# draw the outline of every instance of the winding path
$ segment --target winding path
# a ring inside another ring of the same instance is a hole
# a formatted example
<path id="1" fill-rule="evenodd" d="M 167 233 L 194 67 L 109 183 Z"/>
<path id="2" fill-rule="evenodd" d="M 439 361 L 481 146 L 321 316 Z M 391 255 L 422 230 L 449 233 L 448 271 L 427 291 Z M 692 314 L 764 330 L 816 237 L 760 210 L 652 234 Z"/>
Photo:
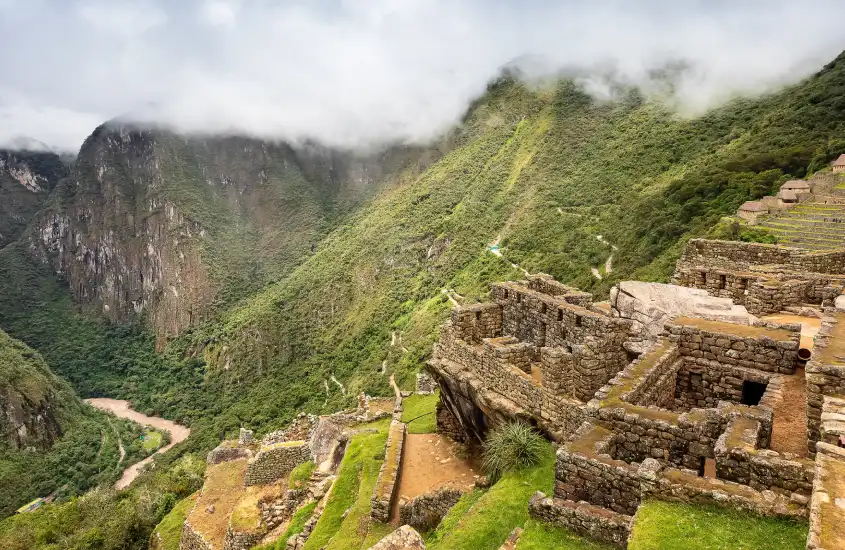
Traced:
<path id="1" fill-rule="evenodd" d="M 105 398 L 92 398 L 85 401 L 98 409 L 110 412 L 119 417 L 128 419 L 143 425 L 149 425 L 156 429 L 167 431 L 171 434 L 171 442 L 152 455 L 141 461 L 126 468 L 121 477 L 115 484 L 115 488 L 119 490 L 124 488 L 131 484 L 145 466 L 151 463 L 155 454 L 163 453 L 187 438 L 190 434 L 190 429 L 163 418 L 151 417 L 138 412 L 130 408 L 128 401 Z M 121 462 L 125 453 L 119 435 L 118 440 L 121 452 Z"/>

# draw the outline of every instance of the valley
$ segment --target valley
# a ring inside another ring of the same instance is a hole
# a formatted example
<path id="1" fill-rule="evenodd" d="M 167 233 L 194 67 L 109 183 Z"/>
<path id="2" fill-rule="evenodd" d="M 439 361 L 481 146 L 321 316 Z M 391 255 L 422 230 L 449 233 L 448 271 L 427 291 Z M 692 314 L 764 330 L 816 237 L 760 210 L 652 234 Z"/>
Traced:
<path id="1" fill-rule="evenodd" d="M 569 77 L 537 87 L 505 72 L 490 82 L 457 123 L 428 143 L 396 143 L 361 151 L 235 135 L 197 135 L 114 120 L 92 129 L 72 163 L 53 153 L 0 153 L 0 468 L 0 547 L 16 550 L 71 548 L 185 550 L 337 548 L 369 549 L 407 518 L 421 530 L 428 548 L 498 548 L 515 532 L 511 547 L 596 549 L 630 540 L 630 548 L 646 548 L 668 526 L 712 524 L 713 540 L 700 533 L 702 550 L 742 533 L 746 548 L 803 548 L 807 539 L 812 467 L 837 468 L 832 451 L 815 462 L 806 438 L 818 438 L 799 402 L 771 408 L 790 422 L 716 402 L 742 399 L 735 386 L 714 397 L 686 358 L 670 373 L 649 362 L 682 350 L 646 347 L 647 330 L 626 332 L 609 299 L 622 281 L 678 282 L 736 300 L 791 295 L 767 277 L 725 273 L 729 259 L 739 272 L 787 267 L 792 257 L 748 267 L 743 260 L 765 256 L 767 248 L 835 253 L 840 233 L 821 197 L 752 228 L 731 217 L 743 203 L 774 194 L 786 180 L 828 176 L 845 147 L 845 53 L 808 78 L 763 96 L 731 100 L 697 116 L 686 115 L 634 86 L 621 86 L 612 101 L 600 101 Z M 533 464 L 484 479 L 479 459 L 487 432 L 516 418 L 544 434 Z M 813 320 L 797 301 L 765 311 L 764 321 L 788 326 L 797 318 L 813 330 L 783 337 L 762 355 L 780 354 L 831 330 L 832 283 L 794 283 L 812 302 Z M 753 481 L 739 468 L 695 481 L 699 460 L 759 452 L 756 464 L 775 453 L 797 473 Z M 621 425 L 615 409 L 673 425 L 663 440 L 675 442 L 683 421 L 702 441 L 641 449 L 645 436 Z M 652 500 L 710 483 L 737 491 L 738 510 Z M 802 377 L 749 376 L 803 402 L 826 398 L 811 387 L 829 368 Z M 748 251 L 747 259 L 731 257 L 704 269 L 690 259 L 702 242 L 729 242 Z M 631 491 L 621 496 L 581 482 L 609 464 L 627 472 Z M 646 384 L 626 387 L 645 372 L 666 386 L 654 402 Z M 592 541 L 569 517 L 611 534 Z M 48 494 L 51 501 L 32 512 L 13 514 L 20 506 Z M 588 405 L 618 373 L 616 392 Z M 420 474 L 400 477 L 403 462 Z M 489 312 L 513 306 L 512 317 Z M 419 375 L 436 369 L 436 384 Z M 812 263 L 819 281 L 828 268 Z M 743 429 L 762 434 L 750 444 Z M 692 321 L 677 334 L 693 334 Z M 822 223 L 824 236 L 810 235 Z"/>
<path id="2" fill-rule="evenodd" d="M 150 464 L 154 459 L 155 454 L 167 452 L 174 446 L 188 438 L 190 434 L 190 429 L 163 418 L 151 417 L 130 409 L 128 401 L 105 398 L 92 398 L 84 401 L 96 408 L 113 414 L 121 418 L 128 419 L 142 426 L 150 426 L 169 434 L 170 443 L 156 449 L 154 454 L 126 468 L 115 483 L 115 488 L 119 490 L 128 487 L 135 479 L 143 468 Z"/>

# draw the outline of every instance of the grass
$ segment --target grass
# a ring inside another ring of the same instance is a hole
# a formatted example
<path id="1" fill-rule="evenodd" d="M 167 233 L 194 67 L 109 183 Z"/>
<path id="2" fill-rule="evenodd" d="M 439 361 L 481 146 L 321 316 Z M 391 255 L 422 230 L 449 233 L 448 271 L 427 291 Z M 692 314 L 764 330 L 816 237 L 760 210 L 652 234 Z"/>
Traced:
<path id="1" fill-rule="evenodd" d="M 552 548 L 562 550 L 608 550 L 612 547 L 585 539 L 566 530 L 534 519 L 530 519 L 525 522 L 524 530 L 517 545 L 517 550 L 546 550 Z"/>
<path id="2" fill-rule="evenodd" d="M 315 465 L 313 461 L 307 461 L 297 466 L 290 472 L 288 482 L 289 487 L 293 489 L 301 488 L 305 486 L 310 478 L 315 468 Z"/>
<path id="3" fill-rule="evenodd" d="M 151 537 L 159 540 L 159 550 L 179 550 L 179 546 L 183 525 L 188 513 L 194 505 L 198 497 L 198 492 L 178 502 L 174 507 L 162 520 L 156 527 Z"/>
<path id="4" fill-rule="evenodd" d="M 241 459 L 222 463 L 208 467 L 206 472 L 204 485 L 196 506 L 189 515 L 191 523 L 197 532 L 203 535 L 209 542 L 222 548 L 225 537 L 227 522 L 220 519 L 226 517 L 234 510 L 244 493 L 243 483 L 246 467 L 246 459 Z M 214 514 L 210 514 L 206 511 L 210 506 L 214 506 L 215 510 Z"/>
<path id="5" fill-rule="evenodd" d="M 144 433 L 142 448 L 146 451 L 153 451 L 161 447 L 163 437 L 161 432 L 154 430 L 150 430 L 146 429 Z"/>
<path id="6" fill-rule="evenodd" d="M 421 395 L 415 394 L 403 400 L 403 412 L 401 420 L 407 424 L 407 432 L 413 434 L 419 434 L 434 433 L 435 429 L 435 408 L 439 399 L 439 389 L 433 395 Z"/>
<path id="7" fill-rule="evenodd" d="M 647 501 L 641 505 L 636 516 L 635 524 L 628 550 L 804 550 L 806 543 L 808 525 L 786 520 L 767 518 L 750 513 L 717 507 L 655 501 Z"/>
<path id="8" fill-rule="evenodd" d="M 583 550 L 601 548 L 590 543 L 581 541 L 563 529 L 540 529 L 539 525 L 529 522 L 528 501 L 535 491 L 540 490 L 550 495 L 553 489 L 555 456 L 551 444 L 546 444 L 540 463 L 533 467 L 505 473 L 500 480 L 486 492 L 476 491 L 465 495 L 449 512 L 427 542 L 428 550 L 497 550 L 515 527 L 528 527 L 528 544 L 545 544 L 548 546 L 529 546 L 525 548 L 559 548 Z"/>
<path id="9" fill-rule="evenodd" d="M 256 547 L 259 550 L 285 550 L 287 541 L 290 537 L 301 532 L 305 525 L 312 515 L 318 504 L 318 501 L 313 501 L 299 508 L 294 514 L 290 521 L 286 530 L 276 541 L 268 544 Z"/>
<path id="10" fill-rule="evenodd" d="M 379 469 L 383 459 L 389 424 L 389 420 L 385 419 L 365 426 L 371 428 L 376 428 L 375 432 L 358 434 L 351 439 L 327 503 L 322 515 L 303 550 L 327 549 L 334 550 L 360 548 L 366 535 L 361 533 L 358 523 L 368 517 L 371 508 L 370 499 L 377 480 Z"/>

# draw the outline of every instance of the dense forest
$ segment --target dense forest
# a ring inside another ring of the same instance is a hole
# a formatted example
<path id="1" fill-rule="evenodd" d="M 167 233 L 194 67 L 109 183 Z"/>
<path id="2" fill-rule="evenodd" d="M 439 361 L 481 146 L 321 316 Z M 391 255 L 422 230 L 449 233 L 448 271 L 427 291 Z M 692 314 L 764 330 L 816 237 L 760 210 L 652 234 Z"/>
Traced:
<path id="1" fill-rule="evenodd" d="M 41 353 L 52 369 L 70 382 L 80 395 L 130 399 L 136 409 L 190 425 L 193 435 L 129 491 L 117 495 L 105 492 L 55 507 L 35 518 L 17 518 L 0 525 L 0 543 L 10 548 L 27 548 L 27 536 L 67 540 L 97 539 L 96 548 L 142 547 L 153 525 L 180 499 L 196 489 L 201 454 L 242 425 L 264 432 L 284 426 L 298 411 L 327 412 L 351 405 L 357 392 L 390 395 L 389 374 L 408 388 L 427 357 L 450 307 L 444 288 L 469 303 L 483 298 L 490 282 L 520 277 L 524 271 L 543 272 L 602 297 L 615 282 L 626 279 L 667 280 L 685 240 L 709 233 L 744 201 L 772 193 L 781 182 L 820 171 L 845 150 L 845 54 L 805 81 L 761 98 L 737 99 L 699 117 L 683 117 L 661 100 L 629 88 L 615 101 L 596 101 L 571 80 L 537 88 L 507 76 L 495 80 L 430 157 L 432 163 L 395 171 L 370 194 L 335 217 L 333 208 L 317 226 L 318 243 L 287 259 L 284 267 L 263 267 L 260 289 L 232 263 L 218 264 L 226 289 L 210 317 L 160 344 L 143 316 L 128 324 L 111 324 L 72 300 L 63 281 L 32 256 L 25 238 L 0 250 L 0 327 Z M 134 520 L 98 522 L 97 517 L 121 510 Z M 332 375 L 345 385 L 347 393 L 328 381 Z M 489 245 L 497 243 L 503 257 L 490 254 Z M 187 192 L 185 201 L 205 200 Z M 402 345 L 390 346 L 395 333 Z M 612 271 L 604 266 L 612 253 Z"/>

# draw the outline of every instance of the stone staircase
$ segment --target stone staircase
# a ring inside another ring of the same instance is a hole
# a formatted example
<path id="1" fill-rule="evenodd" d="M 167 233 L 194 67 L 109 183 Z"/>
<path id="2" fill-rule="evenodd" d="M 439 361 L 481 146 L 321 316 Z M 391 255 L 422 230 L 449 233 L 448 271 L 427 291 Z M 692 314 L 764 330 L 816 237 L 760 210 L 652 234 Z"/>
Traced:
<path id="1" fill-rule="evenodd" d="M 818 202 L 810 202 L 800 204 L 789 210 L 762 220 L 759 226 L 777 236 L 780 244 L 795 247 L 822 251 L 845 247 L 845 204 L 833 204 Z"/>

